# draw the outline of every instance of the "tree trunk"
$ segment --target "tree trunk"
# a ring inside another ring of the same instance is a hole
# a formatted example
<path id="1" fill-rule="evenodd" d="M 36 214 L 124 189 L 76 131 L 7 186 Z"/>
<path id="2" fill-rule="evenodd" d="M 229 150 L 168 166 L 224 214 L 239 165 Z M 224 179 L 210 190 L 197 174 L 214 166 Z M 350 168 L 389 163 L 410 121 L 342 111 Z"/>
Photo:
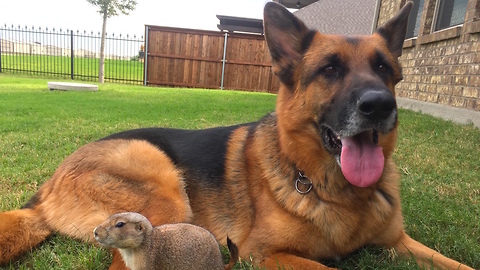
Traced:
<path id="1" fill-rule="evenodd" d="M 99 69 L 99 83 L 103 83 L 104 81 L 104 73 L 105 53 L 105 46 L 106 30 L 107 14 L 106 11 L 103 15 L 103 23 L 102 30 L 101 43 L 100 50 Z"/>

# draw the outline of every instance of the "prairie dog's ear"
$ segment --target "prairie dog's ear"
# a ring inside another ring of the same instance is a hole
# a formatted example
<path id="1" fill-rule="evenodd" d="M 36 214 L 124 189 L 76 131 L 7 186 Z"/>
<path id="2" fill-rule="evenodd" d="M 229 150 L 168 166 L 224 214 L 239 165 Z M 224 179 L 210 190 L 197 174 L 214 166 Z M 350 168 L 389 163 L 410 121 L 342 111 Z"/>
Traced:
<path id="1" fill-rule="evenodd" d="M 413 2 L 407 2 L 397 14 L 383 25 L 382 27 L 378 28 L 376 32 L 384 38 L 387 42 L 388 47 L 391 53 L 396 57 L 401 56 L 402 52 L 403 44 L 406 34 L 409 15 L 411 10 L 413 6 Z"/>
<path id="2" fill-rule="evenodd" d="M 137 232 L 141 233 L 145 231 L 145 227 L 142 222 L 138 222 L 136 225 L 136 228 Z"/>
<path id="3" fill-rule="evenodd" d="M 274 2 L 269 2 L 265 5 L 264 12 L 264 26 L 265 38 L 271 55 L 274 72 L 284 84 L 289 86 L 293 83 L 291 78 L 293 69 L 302 58 L 304 51 L 308 47 L 315 32 L 309 30 L 302 21 L 297 18 L 283 6 Z"/>

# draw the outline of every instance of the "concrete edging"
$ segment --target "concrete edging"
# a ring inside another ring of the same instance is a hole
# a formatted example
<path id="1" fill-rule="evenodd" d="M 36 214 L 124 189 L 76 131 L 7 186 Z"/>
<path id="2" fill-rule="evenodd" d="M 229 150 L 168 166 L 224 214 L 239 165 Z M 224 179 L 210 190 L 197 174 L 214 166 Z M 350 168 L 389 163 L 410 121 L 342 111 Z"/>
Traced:
<path id="1" fill-rule="evenodd" d="M 476 111 L 472 110 L 454 107 L 440 104 L 421 101 L 405 98 L 397 97 L 397 107 L 407 109 L 422 113 L 431 115 L 446 120 L 450 120 L 453 122 L 461 124 L 473 124 L 476 128 L 480 128 L 480 111 Z"/>
<path id="2" fill-rule="evenodd" d="M 98 91 L 98 85 L 86 84 L 77 83 L 63 82 L 48 82 L 47 85 L 50 90 L 74 91 Z"/>

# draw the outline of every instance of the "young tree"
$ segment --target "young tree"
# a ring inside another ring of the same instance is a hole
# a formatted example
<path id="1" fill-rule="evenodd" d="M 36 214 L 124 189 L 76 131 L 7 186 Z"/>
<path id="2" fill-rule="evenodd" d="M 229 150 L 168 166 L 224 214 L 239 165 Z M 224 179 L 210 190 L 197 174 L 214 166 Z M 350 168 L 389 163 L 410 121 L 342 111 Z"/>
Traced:
<path id="1" fill-rule="evenodd" d="M 86 0 L 91 4 L 99 8 L 98 12 L 102 15 L 103 20 L 101 42 L 100 54 L 99 69 L 99 83 L 104 83 L 104 77 L 105 47 L 106 23 L 108 18 L 119 15 L 119 12 L 125 15 L 128 15 L 130 11 L 134 10 L 137 4 L 136 0 Z"/>

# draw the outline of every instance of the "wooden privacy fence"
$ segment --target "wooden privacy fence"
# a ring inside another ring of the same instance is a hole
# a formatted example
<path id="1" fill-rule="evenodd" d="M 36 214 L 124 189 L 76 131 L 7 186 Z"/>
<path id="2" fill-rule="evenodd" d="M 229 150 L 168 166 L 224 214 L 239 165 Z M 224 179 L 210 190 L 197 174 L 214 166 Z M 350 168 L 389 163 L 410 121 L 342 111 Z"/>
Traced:
<path id="1" fill-rule="evenodd" d="M 145 85 L 161 85 L 221 89 L 231 89 L 277 93 L 279 82 L 272 72 L 271 61 L 267 45 L 262 35 L 232 33 L 153 26 L 147 25 L 145 47 L 146 52 L 145 65 Z"/>

